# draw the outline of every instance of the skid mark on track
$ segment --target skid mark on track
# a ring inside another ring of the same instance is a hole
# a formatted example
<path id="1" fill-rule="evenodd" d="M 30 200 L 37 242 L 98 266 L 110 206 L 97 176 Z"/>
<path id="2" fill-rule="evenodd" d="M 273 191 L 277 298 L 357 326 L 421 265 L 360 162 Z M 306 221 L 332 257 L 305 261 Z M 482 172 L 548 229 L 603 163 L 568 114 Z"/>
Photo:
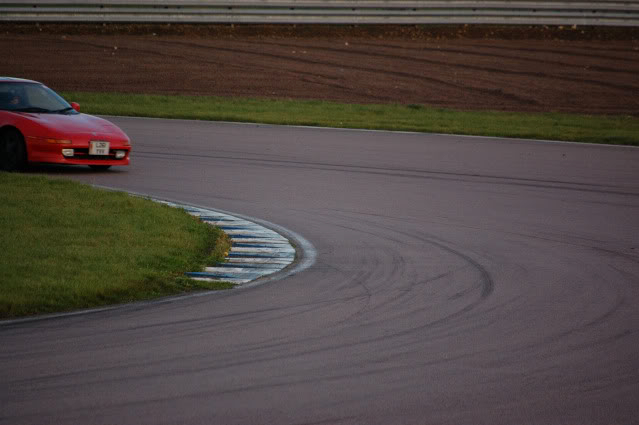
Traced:
<path id="1" fill-rule="evenodd" d="M 478 173 L 464 173 L 411 169 L 400 169 L 380 167 L 374 167 L 315 162 L 250 158 L 212 155 L 168 153 L 164 152 L 138 151 L 138 155 L 165 157 L 191 157 L 215 159 L 248 163 L 257 163 L 266 166 L 278 167 L 278 164 L 284 164 L 290 168 L 301 168 L 305 170 L 333 170 L 348 173 L 379 175 L 393 177 L 410 178 L 430 180 L 442 180 L 458 182 L 473 182 L 537 188 L 611 194 L 632 197 L 638 197 L 639 193 L 630 191 L 633 189 L 603 184 L 574 182 L 559 180 L 549 180 L 526 178 L 520 178 Z"/>

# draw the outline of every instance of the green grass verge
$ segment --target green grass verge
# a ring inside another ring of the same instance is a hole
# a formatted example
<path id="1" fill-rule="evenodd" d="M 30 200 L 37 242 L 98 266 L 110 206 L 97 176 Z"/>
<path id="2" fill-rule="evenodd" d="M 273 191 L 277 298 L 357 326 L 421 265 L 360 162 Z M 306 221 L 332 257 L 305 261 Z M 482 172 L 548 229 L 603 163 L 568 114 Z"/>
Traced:
<path id="1" fill-rule="evenodd" d="M 209 283 L 185 278 L 183 272 L 200 270 L 206 265 L 221 261 L 231 245 L 227 236 L 217 228 L 201 222 L 184 211 L 119 192 L 112 192 L 65 180 L 0 172 L 0 317 L 4 318 L 63 311 L 152 298 L 198 289 L 222 289 L 232 287 L 229 283 Z"/>
<path id="2" fill-rule="evenodd" d="M 206 96 L 177 96 L 105 93 L 66 92 L 62 95 L 70 101 L 76 101 L 81 104 L 83 112 L 95 114 L 247 122 L 278 124 L 425 132 L 522 138 L 628 145 L 639 145 L 639 118 L 627 116 L 598 116 L 552 113 L 521 113 L 486 111 L 461 111 L 431 108 L 421 105 L 370 105 L 348 104 L 320 101 L 304 101 L 214 97 Z"/>

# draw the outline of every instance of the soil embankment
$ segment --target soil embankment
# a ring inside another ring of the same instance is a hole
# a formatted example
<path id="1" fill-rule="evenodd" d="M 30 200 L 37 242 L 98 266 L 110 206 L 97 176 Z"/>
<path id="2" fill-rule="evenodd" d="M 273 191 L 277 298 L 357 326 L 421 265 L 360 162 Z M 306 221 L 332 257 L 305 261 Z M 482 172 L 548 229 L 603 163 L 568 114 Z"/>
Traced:
<path id="1" fill-rule="evenodd" d="M 448 108 L 639 115 L 639 29 L 608 28 L 474 27 L 470 26 L 432 27 L 348 27 L 119 25 L 29 25 L 1 24 L 0 29 L 0 49 L 3 53 L 0 74 L 39 80 L 57 90 L 98 91 L 332 100 L 341 102 L 422 104 Z"/>

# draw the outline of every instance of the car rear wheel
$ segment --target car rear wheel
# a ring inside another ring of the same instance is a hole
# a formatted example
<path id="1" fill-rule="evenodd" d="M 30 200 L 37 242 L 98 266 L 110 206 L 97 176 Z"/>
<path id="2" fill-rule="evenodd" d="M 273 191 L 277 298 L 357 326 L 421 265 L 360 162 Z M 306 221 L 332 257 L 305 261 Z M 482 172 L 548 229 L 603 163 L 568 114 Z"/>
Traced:
<path id="1" fill-rule="evenodd" d="M 0 132 L 0 169 L 6 171 L 17 171 L 23 168 L 27 162 L 27 155 L 23 137 L 20 132 L 13 128 L 9 128 Z"/>
<path id="2" fill-rule="evenodd" d="M 110 165 L 90 165 L 88 166 L 94 170 L 107 170 L 112 166 Z"/>

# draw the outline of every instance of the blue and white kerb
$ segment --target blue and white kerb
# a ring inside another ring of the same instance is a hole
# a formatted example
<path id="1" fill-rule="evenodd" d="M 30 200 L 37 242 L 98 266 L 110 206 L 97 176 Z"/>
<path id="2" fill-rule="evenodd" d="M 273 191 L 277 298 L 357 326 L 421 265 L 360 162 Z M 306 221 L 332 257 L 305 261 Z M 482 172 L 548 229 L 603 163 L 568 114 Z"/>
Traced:
<path id="1" fill-rule="evenodd" d="M 223 230 L 232 240 L 232 246 L 225 262 L 206 267 L 203 272 L 190 272 L 185 274 L 194 279 L 200 280 L 229 282 L 241 285 L 282 270 L 294 262 L 296 253 L 295 249 L 286 238 L 274 231 L 265 227 L 247 220 L 213 210 L 182 205 L 165 201 L 157 201 L 169 206 L 181 208 L 206 223 L 217 226 Z"/>

